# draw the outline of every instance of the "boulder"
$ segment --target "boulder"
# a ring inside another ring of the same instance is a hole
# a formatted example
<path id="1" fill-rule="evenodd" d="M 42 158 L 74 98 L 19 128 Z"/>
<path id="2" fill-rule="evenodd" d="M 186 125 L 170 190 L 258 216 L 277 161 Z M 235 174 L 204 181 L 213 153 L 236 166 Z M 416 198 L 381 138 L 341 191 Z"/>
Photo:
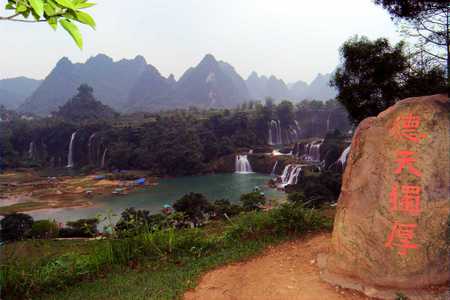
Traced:
<path id="1" fill-rule="evenodd" d="M 449 282 L 448 228 L 449 208 L 449 123 L 450 109 L 447 95 L 435 95 L 431 96 L 403 99 L 375 117 L 367 118 L 360 123 L 355 133 L 343 178 L 341 193 L 338 202 L 332 238 L 332 247 L 329 255 L 319 255 L 319 263 L 322 279 L 330 283 L 347 288 L 357 289 L 369 296 L 384 299 L 395 299 L 399 292 L 411 299 L 447 299 L 446 286 Z"/>

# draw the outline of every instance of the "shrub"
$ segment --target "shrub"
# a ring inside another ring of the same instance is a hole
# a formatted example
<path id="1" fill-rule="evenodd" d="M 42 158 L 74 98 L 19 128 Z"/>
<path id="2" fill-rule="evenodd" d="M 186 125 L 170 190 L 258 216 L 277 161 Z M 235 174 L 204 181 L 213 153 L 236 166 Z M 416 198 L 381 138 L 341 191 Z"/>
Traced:
<path id="1" fill-rule="evenodd" d="M 174 203 L 173 208 L 178 212 L 183 212 L 188 219 L 189 220 L 194 223 L 194 226 L 198 226 L 204 219 L 206 214 L 212 212 L 212 207 L 205 196 L 199 193 L 190 193 L 185 195 Z"/>
<path id="2" fill-rule="evenodd" d="M 115 228 L 120 237 L 136 235 L 138 233 L 144 231 L 153 231 L 167 227 L 167 221 L 165 216 L 161 214 L 156 214 L 150 215 L 150 212 L 146 210 L 137 210 L 133 207 L 127 209 L 121 213 L 121 218 L 116 224 Z"/>
<path id="3" fill-rule="evenodd" d="M 243 194 L 241 195 L 240 200 L 242 204 L 244 210 L 247 211 L 259 210 L 260 206 L 265 204 L 265 197 L 259 192 L 250 192 L 252 193 Z"/>
<path id="4" fill-rule="evenodd" d="M 94 218 L 90 219 L 80 219 L 76 221 L 66 222 L 67 227 L 60 229 L 59 234 L 62 237 L 91 237 L 95 236 L 98 232 L 97 226 L 98 224 L 98 219 Z"/>
<path id="5" fill-rule="evenodd" d="M 0 222 L 0 228 L 1 226 L 0 235 L 0 240 L 7 241 L 19 240 L 24 238 L 30 231 L 32 227 L 33 223 L 33 218 L 27 214 L 19 213 L 13 213 L 5 216 Z"/>
<path id="6" fill-rule="evenodd" d="M 289 202 L 298 204 L 301 203 L 305 202 L 306 199 L 304 193 L 302 192 L 293 192 L 288 194 L 287 198 Z"/>
<path id="7" fill-rule="evenodd" d="M 59 232 L 59 229 L 57 224 L 56 221 L 44 220 L 38 220 L 33 223 L 30 234 L 32 238 L 44 239 L 48 239 L 57 237 Z"/>
<path id="8" fill-rule="evenodd" d="M 231 204 L 229 200 L 223 199 L 219 199 L 221 200 L 216 200 L 213 205 L 213 209 L 217 219 L 225 218 L 224 217 L 225 214 L 229 217 L 239 214 L 242 210 L 240 206 L 235 204 Z"/>

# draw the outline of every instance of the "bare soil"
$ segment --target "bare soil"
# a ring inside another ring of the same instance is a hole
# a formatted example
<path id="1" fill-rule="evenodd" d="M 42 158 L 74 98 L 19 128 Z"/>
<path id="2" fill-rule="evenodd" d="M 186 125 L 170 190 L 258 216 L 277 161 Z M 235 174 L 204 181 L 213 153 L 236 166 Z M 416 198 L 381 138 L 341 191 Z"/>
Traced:
<path id="1" fill-rule="evenodd" d="M 248 261 L 225 266 L 212 271 L 204 275 L 195 289 L 187 292 L 184 296 L 184 300 L 200 300 L 241 299 L 250 300 L 255 299 L 288 300 L 292 299 L 301 300 L 353 300 L 372 299 L 354 291 L 342 289 L 328 284 L 320 280 L 316 258 L 319 253 L 325 253 L 329 251 L 331 234 L 327 233 L 321 233 L 301 239 L 284 243 L 277 246 L 268 248 L 263 254 Z"/>

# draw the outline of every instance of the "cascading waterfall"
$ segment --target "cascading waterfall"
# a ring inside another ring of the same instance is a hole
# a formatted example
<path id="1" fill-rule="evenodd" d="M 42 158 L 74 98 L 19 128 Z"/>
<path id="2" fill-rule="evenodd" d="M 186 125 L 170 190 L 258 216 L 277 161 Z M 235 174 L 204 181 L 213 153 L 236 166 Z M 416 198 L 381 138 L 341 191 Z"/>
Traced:
<path id="1" fill-rule="evenodd" d="M 287 165 L 286 165 L 280 178 L 281 179 L 281 183 L 279 187 L 285 188 L 288 185 L 294 185 L 298 183 L 298 178 L 303 168 L 299 165 L 293 164 L 289 164 Z"/>
<path id="2" fill-rule="evenodd" d="M 330 114 L 328 114 L 328 117 L 326 123 L 326 132 L 329 132 L 330 128 Z"/>
<path id="3" fill-rule="evenodd" d="M 250 163 L 248 160 L 247 155 L 236 155 L 235 164 L 235 172 L 241 174 L 246 174 L 253 173 Z"/>
<path id="4" fill-rule="evenodd" d="M 271 172 L 271 175 L 275 175 L 276 169 L 278 165 L 278 160 L 277 160 L 274 165 Z"/>
<path id="5" fill-rule="evenodd" d="M 29 146 L 28 155 L 29 159 L 33 159 L 34 155 L 34 142 L 30 142 Z"/>
<path id="6" fill-rule="evenodd" d="M 105 166 L 106 160 L 106 156 L 108 149 L 109 148 L 105 148 L 105 149 L 102 156 L 101 165 L 102 170 Z"/>
<path id="7" fill-rule="evenodd" d="M 343 168 L 344 165 L 345 166 L 347 160 L 351 147 L 351 145 L 350 145 L 344 149 L 342 153 L 337 162 L 339 162 Z"/>
<path id="8" fill-rule="evenodd" d="M 73 157 L 73 148 L 74 142 L 76 135 L 77 131 L 76 131 L 72 133 L 69 146 L 68 158 L 68 162 L 66 167 L 68 168 L 72 168 L 74 166 Z"/>
<path id="9" fill-rule="evenodd" d="M 271 120 L 268 125 L 269 130 L 268 135 L 268 144 L 271 145 L 279 145 L 283 144 L 282 137 L 282 135 L 281 124 L 279 120 Z"/>
<path id="10" fill-rule="evenodd" d="M 305 152 L 304 159 L 310 161 L 320 161 L 320 148 L 323 142 L 324 141 L 314 141 L 314 142 L 307 144 L 305 148 Z"/>
<path id="11" fill-rule="evenodd" d="M 92 149 L 92 142 L 96 134 L 97 133 L 94 133 L 90 135 L 88 142 L 88 157 L 90 162 L 92 163 L 92 158 L 93 154 Z"/>

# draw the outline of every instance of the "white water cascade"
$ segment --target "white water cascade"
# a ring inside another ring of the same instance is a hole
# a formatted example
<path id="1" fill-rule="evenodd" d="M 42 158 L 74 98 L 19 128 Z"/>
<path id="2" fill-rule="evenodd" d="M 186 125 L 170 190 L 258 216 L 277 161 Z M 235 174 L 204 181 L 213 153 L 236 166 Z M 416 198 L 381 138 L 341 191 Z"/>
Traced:
<path id="1" fill-rule="evenodd" d="M 97 133 L 94 133 L 90 135 L 88 142 L 88 157 L 91 162 L 92 159 L 92 142 L 96 134 Z"/>
<path id="2" fill-rule="evenodd" d="M 68 158 L 68 162 L 66 167 L 68 168 L 72 168 L 74 166 L 73 157 L 73 148 L 74 142 L 76 135 L 77 131 L 76 131 L 72 133 L 69 146 Z"/>
<path id="3" fill-rule="evenodd" d="M 271 175 L 275 175 L 276 169 L 278 165 L 278 160 L 277 160 L 274 165 L 271 172 Z"/>
<path id="4" fill-rule="evenodd" d="M 287 165 L 286 165 L 280 178 L 281 179 L 281 183 L 279 187 L 285 188 L 288 185 L 294 185 L 298 183 L 298 178 L 303 168 L 299 165 L 293 164 L 289 164 Z"/>
<path id="5" fill-rule="evenodd" d="M 326 132 L 328 133 L 330 129 L 330 115 L 329 113 L 326 123 Z"/>
<path id="6" fill-rule="evenodd" d="M 236 155 L 235 164 L 235 172 L 241 174 L 246 174 L 253 173 L 250 163 L 248 160 L 247 155 Z"/>
<path id="7" fill-rule="evenodd" d="M 283 144 L 282 135 L 281 124 L 279 120 L 271 120 L 268 125 L 269 130 L 268 133 L 269 137 L 268 138 L 268 144 L 271 145 L 279 145 Z"/>
<path id="8" fill-rule="evenodd" d="M 314 141 L 314 142 L 307 144 L 305 148 L 305 152 L 304 159 L 310 161 L 320 161 L 320 148 L 323 142 L 324 141 Z"/>
<path id="9" fill-rule="evenodd" d="M 348 147 L 344 149 L 342 153 L 337 162 L 339 162 L 343 168 L 345 166 L 351 147 L 351 145 L 348 146 Z"/>
<path id="10" fill-rule="evenodd" d="M 34 142 L 30 142 L 29 146 L 28 155 L 29 159 L 33 159 L 34 153 Z"/>
<path id="11" fill-rule="evenodd" d="M 102 170 L 105 166 L 106 160 L 106 156 L 108 149 L 109 148 L 105 148 L 105 149 L 102 156 L 101 165 Z"/>

